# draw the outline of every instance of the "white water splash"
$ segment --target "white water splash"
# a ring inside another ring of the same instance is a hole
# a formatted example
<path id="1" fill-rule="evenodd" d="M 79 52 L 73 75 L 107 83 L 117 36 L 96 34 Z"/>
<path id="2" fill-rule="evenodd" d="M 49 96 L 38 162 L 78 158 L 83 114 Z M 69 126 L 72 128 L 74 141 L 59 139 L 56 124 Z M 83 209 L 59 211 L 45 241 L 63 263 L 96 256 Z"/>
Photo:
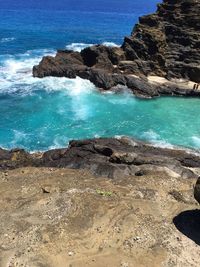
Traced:
<path id="1" fill-rule="evenodd" d="M 192 136 L 191 138 L 194 144 L 197 148 L 200 148 L 200 137 L 196 136 Z"/>
<path id="2" fill-rule="evenodd" d="M 151 129 L 150 130 L 143 133 L 142 138 L 143 138 L 150 142 L 155 146 L 166 148 L 173 148 L 175 147 L 171 144 L 167 142 L 166 141 L 161 139 L 160 135 Z"/>
<path id="3" fill-rule="evenodd" d="M 6 56 L 3 58 L 1 58 L 0 65 L 0 93 L 10 93 L 19 92 L 23 95 L 29 94 L 36 90 L 56 91 L 57 90 L 66 90 L 66 94 L 67 93 L 72 96 L 76 96 L 85 92 L 91 91 L 95 88 L 92 83 L 86 80 L 82 80 L 81 78 L 72 79 L 55 77 L 46 77 L 42 79 L 32 77 L 32 70 L 33 66 L 38 64 L 43 56 L 48 55 L 55 56 L 56 51 L 45 49 L 46 50 L 39 49 L 41 50 L 32 50 L 26 52 L 26 53 L 15 56 Z"/>
<path id="4" fill-rule="evenodd" d="M 67 44 L 66 49 L 75 51 L 76 52 L 80 52 L 84 49 L 91 46 L 96 45 L 96 44 L 79 43 L 78 43 L 73 43 L 68 45 Z M 103 42 L 102 45 L 110 47 L 119 47 L 118 45 L 112 42 Z"/>
<path id="5" fill-rule="evenodd" d="M 68 50 L 72 50 L 76 52 L 80 52 L 84 49 L 88 47 L 95 45 L 93 44 L 79 43 L 73 43 L 66 46 L 67 51 Z"/>
<path id="6" fill-rule="evenodd" d="M 117 43 L 111 42 L 103 42 L 102 45 L 110 47 L 119 47 L 119 45 L 115 44 Z"/>
<path id="7" fill-rule="evenodd" d="M 0 39 L 0 43 L 6 43 L 11 42 L 17 39 L 13 37 L 6 37 L 8 38 L 4 38 Z"/>

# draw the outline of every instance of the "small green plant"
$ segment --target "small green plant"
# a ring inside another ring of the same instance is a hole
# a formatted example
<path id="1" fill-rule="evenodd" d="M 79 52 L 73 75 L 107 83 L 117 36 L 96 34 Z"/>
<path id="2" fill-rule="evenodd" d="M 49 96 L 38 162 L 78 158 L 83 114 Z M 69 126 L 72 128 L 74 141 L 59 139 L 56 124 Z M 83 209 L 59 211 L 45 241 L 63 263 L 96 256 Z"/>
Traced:
<path id="1" fill-rule="evenodd" d="M 99 189 L 98 190 L 97 188 L 96 193 L 104 197 L 111 197 L 113 194 L 114 193 L 110 191 L 106 191 Z"/>

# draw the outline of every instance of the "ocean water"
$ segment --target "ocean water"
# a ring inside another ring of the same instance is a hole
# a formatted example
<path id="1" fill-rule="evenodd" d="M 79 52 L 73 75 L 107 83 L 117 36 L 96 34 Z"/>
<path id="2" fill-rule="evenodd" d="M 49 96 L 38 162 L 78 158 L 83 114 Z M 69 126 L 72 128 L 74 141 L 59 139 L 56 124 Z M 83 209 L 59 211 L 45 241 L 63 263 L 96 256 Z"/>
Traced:
<path id="1" fill-rule="evenodd" d="M 127 92 L 122 94 L 100 93 L 90 82 L 79 78 L 73 79 L 48 77 L 43 79 L 33 78 L 31 72 L 32 66 L 39 63 L 43 55 L 54 55 L 58 48 L 67 48 L 79 51 L 90 44 L 102 43 L 109 45 L 120 45 L 123 41 L 123 36 L 130 34 L 133 26 L 137 21 L 138 16 L 155 11 L 158 1 L 154 0 L 106 0 L 60 0 L 54 1 L 34 0 L 10 0 L 4 1 L 0 0 L 0 142 L 0 146 L 6 148 L 21 147 L 30 151 L 45 150 L 52 148 L 66 146 L 69 140 L 96 137 L 106 137 L 126 135 L 140 139 L 149 141 L 162 146 L 171 146 L 178 145 L 198 149 L 200 148 L 200 100 L 192 98 L 163 97 L 151 100 L 139 100 Z"/>

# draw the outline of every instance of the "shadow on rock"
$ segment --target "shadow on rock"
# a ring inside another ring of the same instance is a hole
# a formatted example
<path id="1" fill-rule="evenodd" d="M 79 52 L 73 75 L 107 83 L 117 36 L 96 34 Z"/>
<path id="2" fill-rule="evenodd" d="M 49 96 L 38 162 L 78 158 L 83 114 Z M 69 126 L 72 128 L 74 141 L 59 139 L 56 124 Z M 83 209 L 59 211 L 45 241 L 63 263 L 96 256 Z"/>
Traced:
<path id="1" fill-rule="evenodd" d="M 200 210 L 189 210 L 181 213 L 173 219 L 173 222 L 177 229 L 181 232 L 186 236 L 192 240 L 197 244 L 200 245 Z"/>

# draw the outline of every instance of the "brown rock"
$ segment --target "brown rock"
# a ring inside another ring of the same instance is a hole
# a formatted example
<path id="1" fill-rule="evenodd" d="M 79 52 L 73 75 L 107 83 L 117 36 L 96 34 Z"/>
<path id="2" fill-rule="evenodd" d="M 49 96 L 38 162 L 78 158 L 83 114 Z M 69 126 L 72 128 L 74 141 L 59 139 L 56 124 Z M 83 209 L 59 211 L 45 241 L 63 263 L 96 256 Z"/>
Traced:
<path id="1" fill-rule="evenodd" d="M 125 38 L 122 47 L 108 47 L 101 45 L 97 45 L 86 48 L 79 53 L 77 52 L 59 50 L 55 57 L 44 57 L 38 66 L 33 66 L 33 77 L 39 77 L 52 76 L 74 78 L 78 76 L 84 79 L 88 79 L 99 88 L 107 90 L 117 86 L 119 84 L 130 88 L 134 94 L 140 97 L 153 97 L 161 95 L 185 95 L 200 96 L 199 91 L 193 91 L 190 85 L 182 86 L 176 83 L 157 85 L 147 82 L 143 75 L 155 75 L 165 77 L 169 79 L 178 78 L 182 78 L 191 80 L 195 82 L 200 82 L 200 30 L 200 2 L 195 0 L 183 0 L 173 1 L 165 0 L 159 5 L 156 13 L 139 18 L 139 23 L 134 26 L 131 36 Z M 137 75 L 138 79 L 126 77 L 131 74 Z"/>

